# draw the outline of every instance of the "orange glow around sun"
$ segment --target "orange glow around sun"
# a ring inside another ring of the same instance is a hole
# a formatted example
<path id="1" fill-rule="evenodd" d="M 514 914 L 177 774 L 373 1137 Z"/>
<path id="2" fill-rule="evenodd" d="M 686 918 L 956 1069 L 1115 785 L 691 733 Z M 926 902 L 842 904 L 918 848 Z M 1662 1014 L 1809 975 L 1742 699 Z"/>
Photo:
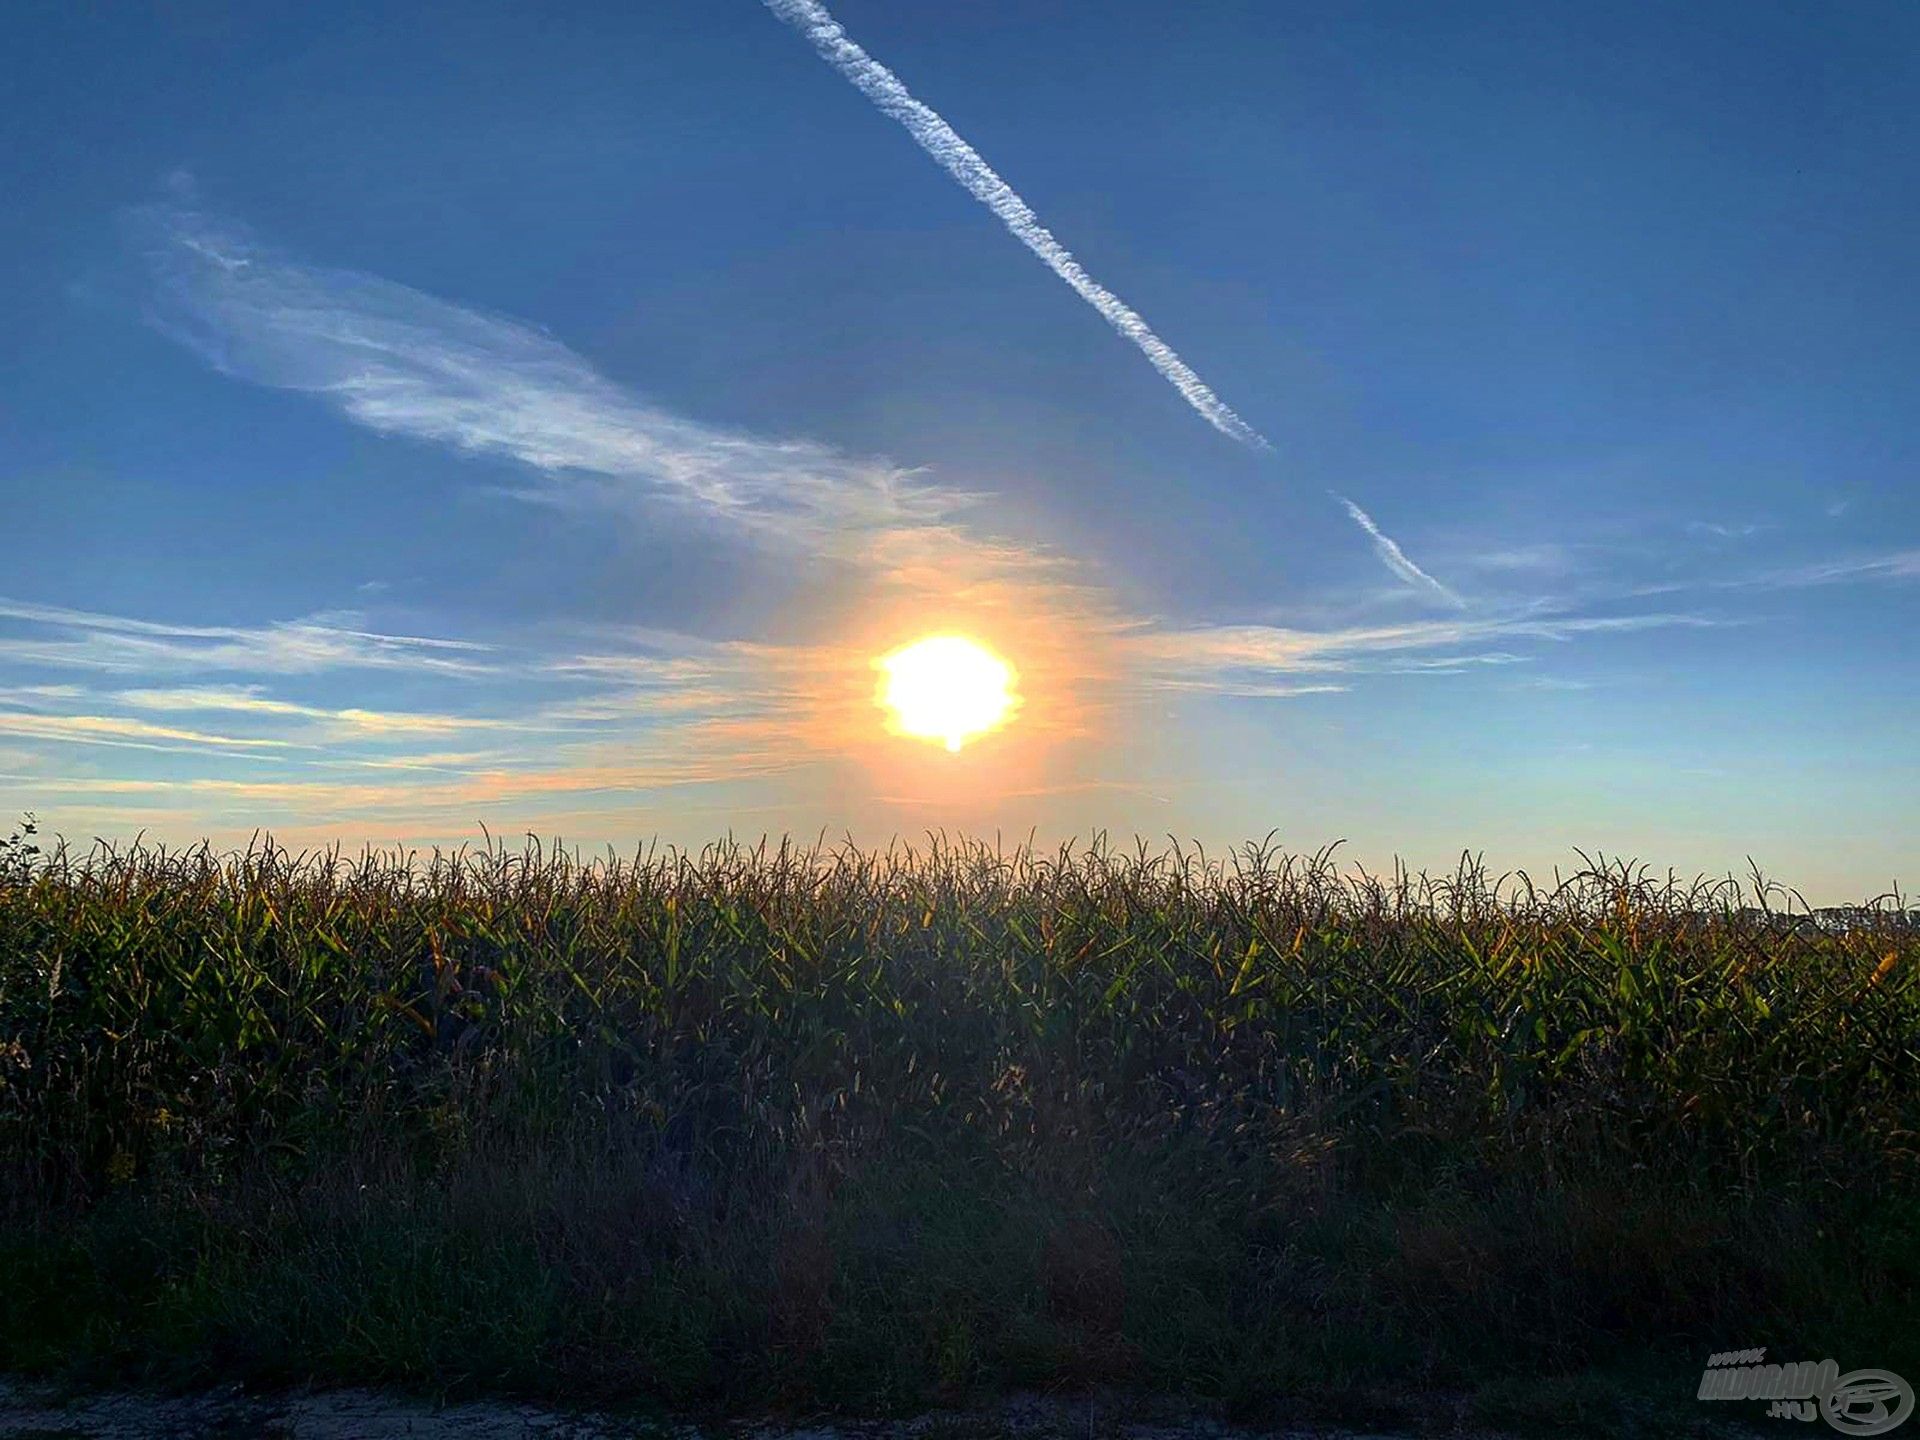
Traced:
<path id="1" fill-rule="evenodd" d="M 1013 666 L 986 646 L 959 633 L 928 636 L 888 653 L 874 662 L 881 675 L 876 700 L 888 714 L 887 727 L 893 733 L 942 743 L 949 752 L 958 752 L 968 741 L 1003 727 L 1020 705 Z"/>

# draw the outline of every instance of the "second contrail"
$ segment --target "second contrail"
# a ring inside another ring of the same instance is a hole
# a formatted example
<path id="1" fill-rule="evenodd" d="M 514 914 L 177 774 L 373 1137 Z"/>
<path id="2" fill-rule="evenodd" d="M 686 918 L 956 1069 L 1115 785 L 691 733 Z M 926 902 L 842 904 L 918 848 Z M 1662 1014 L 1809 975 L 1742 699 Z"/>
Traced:
<path id="1" fill-rule="evenodd" d="M 1011 187 L 934 110 L 912 96 L 895 74 L 864 51 L 817 0 L 764 0 L 771 12 L 800 32 L 826 60 L 886 114 L 901 124 L 930 156 L 1004 224 L 1006 228 L 1146 356 L 1195 411 L 1226 435 L 1254 449 L 1269 449 L 1268 441 L 1233 411 L 1126 303 L 1092 278 Z"/>

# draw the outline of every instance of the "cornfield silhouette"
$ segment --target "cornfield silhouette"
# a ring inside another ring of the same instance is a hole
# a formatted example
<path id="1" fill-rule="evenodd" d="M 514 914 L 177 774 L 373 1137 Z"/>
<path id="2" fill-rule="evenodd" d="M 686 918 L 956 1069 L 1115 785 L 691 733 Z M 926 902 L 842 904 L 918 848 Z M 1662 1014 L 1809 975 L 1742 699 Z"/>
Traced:
<path id="1" fill-rule="evenodd" d="M 1390 1343 L 1405 1367 L 1592 1363 L 1655 1331 L 1681 1337 L 1749 1315 L 1790 1335 L 1911 1299 L 1920 1068 L 1920 931 L 1896 900 L 1818 915 L 1763 879 L 1683 882 L 1603 858 L 1548 886 L 1464 861 L 1452 876 L 1368 875 L 1257 843 L 1217 859 L 1191 847 L 1000 849 L 939 839 L 880 852 L 764 843 L 587 860 L 558 847 L 360 855 L 14 847 L 0 870 L 0 1159 L 12 1184 L 7 1254 L 50 1289 L 75 1283 L 102 1310 L 195 1274 L 195 1292 L 53 1348 L 28 1324 L 0 1324 L 0 1364 L 163 1352 L 260 1372 L 575 1384 L 666 1393 L 890 1397 L 968 1384 L 1143 1373 L 1217 1394 L 1260 1394 L 1295 1383 L 1270 1349 L 1285 1344 L 1318 1376 Z M 390 1260 L 402 1275 L 459 1253 L 507 1289 L 408 1297 L 313 1299 L 313 1275 L 416 1231 L 427 1247 Z M 1483 1308 L 1486 1337 L 1408 1339 L 1447 1297 Z M 469 1310 L 510 1290 L 516 1322 L 475 1339 Z M 1882 1216 L 1873 1247 L 1831 1220 L 1845 1209 Z M 1827 1240 L 1851 1251 L 1852 1276 L 1816 1278 Z M 112 1257 L 129 1232 L 147 1238 L 128 1280 Z M 285 1272 L 267 1297 L 244 1269 Z"/>

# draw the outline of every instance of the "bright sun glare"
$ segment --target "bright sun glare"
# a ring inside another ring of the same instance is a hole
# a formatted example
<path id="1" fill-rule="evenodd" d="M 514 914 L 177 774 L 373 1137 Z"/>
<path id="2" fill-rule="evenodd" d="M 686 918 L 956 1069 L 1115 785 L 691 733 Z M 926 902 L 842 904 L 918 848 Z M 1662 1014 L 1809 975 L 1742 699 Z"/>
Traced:
<path id="1" fill-rule="evenodd" d="M 882 674 L 877 701 L 890 714 L 889 728 L 900 734 L 943 742 L 948 751 L 957 751 L 969 740 L 1003 726 L 1018 704 L 1013 667 L 987 647 L 963 635 L 947 634 L 926 637 L 882 656 L 875 664 Z"/>

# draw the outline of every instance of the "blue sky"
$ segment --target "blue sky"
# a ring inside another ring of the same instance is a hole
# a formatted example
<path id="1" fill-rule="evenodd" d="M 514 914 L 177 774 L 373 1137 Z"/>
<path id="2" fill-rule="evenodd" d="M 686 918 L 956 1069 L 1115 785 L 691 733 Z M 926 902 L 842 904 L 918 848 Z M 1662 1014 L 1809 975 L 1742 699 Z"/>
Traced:
<path id="1" fill-rule="evenodd" d="M 530 829 L 591 845 L 789 830 L 876 842 L 929 829 L 1348 841 L 1356 861 L 1442 866 L 1466 848 L 1540 874 L 1597 848 L 1694 873 L 1759 864 L 1824 900 L 1913 883 L 1920 848 L 1918 291 L 1920 12 L 1906 5 L 927 5 L 838 0 L 832 18 L 961 136 L 1266 449 L 1228 434 L 780 15 L 737 0 L 676 6 L 31 7 L 11 17 L 0 235 L 0 413 L 0 803 L 69 834 L 445 843 Z M 1018 666 L 1027 703 L 1013 725 L 957 756 L 886 733 L 872 704 L 874 654 L 942 627 L 982 635 Z"/>

